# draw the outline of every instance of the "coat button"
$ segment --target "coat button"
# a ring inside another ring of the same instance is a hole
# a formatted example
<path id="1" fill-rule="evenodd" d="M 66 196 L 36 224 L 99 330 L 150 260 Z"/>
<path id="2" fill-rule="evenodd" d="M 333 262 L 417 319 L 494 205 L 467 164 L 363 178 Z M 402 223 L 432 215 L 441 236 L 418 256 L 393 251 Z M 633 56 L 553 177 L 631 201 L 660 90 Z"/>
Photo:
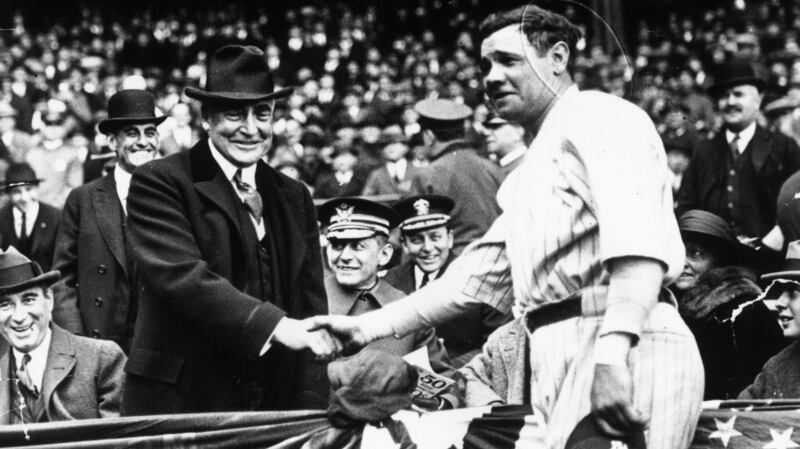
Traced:
<path id="1" fill-rule="evenodd" d="M 102 297 L 96 297 L 95 300 L 95 304 L 97 307 L 101 307 L 102 306 L 104 301 Z"/>
<path id="2" fill-rule="evenodd" d="M 107 269 L 107 267 L 106 266 L 101 264 L 101 265 L 98 266 L 97 271 L 101 275 L 106 273 Z"/>
<path id="3" fill-rule="evenodd" d="M 98 329 L 94 329 L 90 332 L 90 336 L 93 338 L 100 338 L 100 332 Z"/>

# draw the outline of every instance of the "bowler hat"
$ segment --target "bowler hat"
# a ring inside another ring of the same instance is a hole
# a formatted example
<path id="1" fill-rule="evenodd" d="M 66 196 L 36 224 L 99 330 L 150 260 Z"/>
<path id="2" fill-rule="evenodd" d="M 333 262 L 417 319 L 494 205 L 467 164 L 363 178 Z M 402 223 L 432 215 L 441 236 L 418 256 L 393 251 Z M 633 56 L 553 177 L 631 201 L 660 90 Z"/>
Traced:
<path id="1" fill-rule="evenodd" d="M 323 225 L 327 225 L 327 237 L 339 239 L 362 239 L 370 237 L 376 234 L 389 235 L 389 231 L 401 221 L 399 215 L 391 208 L 378 203 L 360 198 L 350 197 L 343 197 L 331 200 L 321 205 L 318 211 L 318 218 Z"/>
<path id="2" fill-rule="evenodd" d="M 37 178 L 36 174 L 29 164 L 25 163 L 11 163 L 6 172 L 6 180 L 0 186 L 7 191 L 13 188 L 25 185 L 37 185 L 44 180 Z"/>
<path id="3" fill-rule="evenodd" d="M 722 64 L 714 71 L 714 84 L 709 88 L 709 92 L 714 96 L 718 95 L 725 89 L 736 86 L 746 84 L 754 85 L 759 91 L 763 91 L 767 80 L 767 72 L 765 67 L 759 63 L 753 61 L 741 60 L 732 60 L 732 61 Z"/>
<path id="4" fill-rule="evenodd" d="M 185 94 L 190 97 L 201 101 L 248 102 L 282 98 L 290 95 L 294 89 L 288 87 L 275 92 L 273 79 L 270 73 L 264 52 L 253 46 L 227 45 L 216 51 L 209 60 L 205 90 L 189 86 L 185 90 Z"/>
<path id="5" fill-rule="evenodd" d="M 136 124 L 153 123 L 157 125 L 163 122 L 167 116 L 161 116 L 157 117 L 155 114 L 155 97 L 147 91 L 135 89 L 118 90 L 109 100 L 108 105 L 108 118 L 100 121 L 98 124 L 99 131 L 104 134 L 110 134 L 115 132 L 125 125 Z"/>
<path id="6" fill-rule="evenodd" d="M 787 248 L 786 257 L 779 271 L 767 273 L 761 276 L 762 281 L 774 280 L 775 279 L 783 279 L 800 280 L 800 240 L 796 240 L 788 243 Z"/>
<path id="7" fill-rule="evenodd" d="M 606 435 L 600 428 L 593 415 L 590 414 L 583 418 L 576 426 L 568 438 L 564 449 L 612 449 L 624 447 L 630 449 L 646 449 L 646 443 L 643 431 L 636 431 L 632 434 L 620 437 L 614 437 Z"/>
<path id="8" fill-rule="evenodd" d="M 0 253 L 0 294 L 5 294 L 18 292 L 37 285 L 49 286 L 60 278 L 60 271 L 54 270 L 43 272 L 39 264 L 29 259 L 20 253 L 12 245 L 4 252 Z"/>
<path id="9" fill-rule="evenodd" d="M 684 241 L 691 239 L 704 243 L 717 251 L 719 256 L 723 257 L 722 264 L 739 264 L 752 265 L 758 261 L 758 253 L 752 248 L 739 242 L 729 224 L 722 218 L 710 212 L 702 210 L 691 210 L 684 213 L 680 218 L 678 222 L 681 235 Z"/>

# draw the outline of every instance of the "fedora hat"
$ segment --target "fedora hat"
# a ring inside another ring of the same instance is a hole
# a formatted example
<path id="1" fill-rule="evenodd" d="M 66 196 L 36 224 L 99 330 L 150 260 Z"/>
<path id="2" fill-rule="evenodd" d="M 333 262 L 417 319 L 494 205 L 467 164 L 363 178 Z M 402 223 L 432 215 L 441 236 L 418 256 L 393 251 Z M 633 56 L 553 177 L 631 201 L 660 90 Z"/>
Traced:
<path id="1" fill-rule="evenodd" d="M 37 185 L 44 180 L 36 177 L 36 174 L 29 164 L 25 163 L 11 163 L 6 172 L 6 180 L 0 186 L 2 189 L 6 190 L 25 185 Z"/>
<path id="2" fill-rule="evenodd" d="M 761 64 L 753 61 L 739 60 L 734 60 L 721 64 L 714 72 L 714 83 L 709 89 L 709 93 L 713 96 L 717 96 L 725 89 L 736 86 L 746 84 L 754 85 L 759 91 L 763 91 L 767 81 L 767 69 Z"/>
<path id="3" fill-rule="evenodd" d="M 282 98 L 290 95 L 294 89 L 290 87 L 274 91 L 274 83 L 268 67 L 264 52 L 253 46 L 227 45 L 216 51 L 211 57 L 208 64 L 207 77 L 204 89 L 189 87 L 185 88 L 185 94 L 190 97 L 201 101 L 248 102 Z"/>
<path id="4" fill-rule="evenodd" d="M 701 210 L 691 210 L 684 213 L 680 218 L 678 222 L 681 235 L 684 241 L 691 240 L 706 244 L 719 253 L 724 264 L 739 264 L 752 265 L 759 260 L 756 250 L 739 242 L 729 224 L 722 218 L 710 212 Z"/>
<path id="5" fill-rule="evenodd" d="M 115 132 L 123 126 L 131 124 L 136 124 L 153 123 L 157 125 L 163 122 L 167 116 L 155 116 L 155 97 L 149 92 L 143 90 L 133 89 L 119 90 L 109 99 L 108 106 L 108 118 L 101 120 L 98 124 L 99 131 L 104 134 L 110 134 Z"/>
<path id="6" fill-rule="evenodd" d="M 39 264 L 29 259 L 11 245 L 5 252 L 0 253 L 0 294 L 4 294 L 18 292 L 26 289 L 30 287 L 40 285 L 49 286 L 59 279 L 60 275 L 59 270 L 52 270 L 47 272 L 43 272 Z"/>

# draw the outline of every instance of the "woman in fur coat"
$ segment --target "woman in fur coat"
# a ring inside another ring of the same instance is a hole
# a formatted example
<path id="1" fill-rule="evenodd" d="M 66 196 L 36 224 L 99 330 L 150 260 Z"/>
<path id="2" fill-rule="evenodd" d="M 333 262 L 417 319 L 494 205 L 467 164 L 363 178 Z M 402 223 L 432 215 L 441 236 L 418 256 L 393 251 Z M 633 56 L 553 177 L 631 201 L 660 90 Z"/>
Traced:
<path id="1" fill-rule="evenodd" d="M 721 218 L 707 211 L 691 210 L 680 217 L 679 226 L 686 250 L 686 259 L 683 271 L 671 287 L 678 299 L 679 311 L 696 338 L 706 372 L 705 399 L 725 399 L 736 398 L 741 390 L 751 383 L 765 362 L 785 345 L 776 315 L 767 308 L 762 301 L 756 299 L 761 293 L 755 272 L 749 267 L 756 263 L 756 252 L 738 241 L 729 225 Z"/>

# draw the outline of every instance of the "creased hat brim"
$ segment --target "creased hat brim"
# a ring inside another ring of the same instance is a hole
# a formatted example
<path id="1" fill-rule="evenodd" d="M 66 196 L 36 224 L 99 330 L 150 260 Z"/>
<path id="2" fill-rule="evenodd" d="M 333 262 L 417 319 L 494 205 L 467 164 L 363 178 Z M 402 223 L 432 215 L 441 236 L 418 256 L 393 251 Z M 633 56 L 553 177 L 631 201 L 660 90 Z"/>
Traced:
<path id="1" fill-rule="evenodd" d="M 60 277 L 60 272 L 57 270 L 51 270 L 35 277 L 15 284 L 7 285 L 0 285 L 0 293 L 4 294 L 18 292 L 37 285 L 44 285 L 49 286 L 56 282 Z"/>
<path id="2" fill-rule="evenodd" d="M 291 95 L 294 89 L 293 87 L 288 87 L 269 93 L 262 94 L 246 92 L 210 92 L 194 87 L 186 87 L 184 93 L 189 97 L 201 101 L 230 101 L 234 102 L 241 101 L 258 101 L 283 98 Z"/>
<path id="3" fill-rule="evenodd" d="M 128 118 L 122 117 L 105 119 L 98 122 L 98 129 L 101 133 L 106 134 L 112 133 L 121 126 L 132 124 L 153 123 L 157 125 L 161 124 L 167 118 L 166 114 L 165 116 L 153 117 Z"/>

